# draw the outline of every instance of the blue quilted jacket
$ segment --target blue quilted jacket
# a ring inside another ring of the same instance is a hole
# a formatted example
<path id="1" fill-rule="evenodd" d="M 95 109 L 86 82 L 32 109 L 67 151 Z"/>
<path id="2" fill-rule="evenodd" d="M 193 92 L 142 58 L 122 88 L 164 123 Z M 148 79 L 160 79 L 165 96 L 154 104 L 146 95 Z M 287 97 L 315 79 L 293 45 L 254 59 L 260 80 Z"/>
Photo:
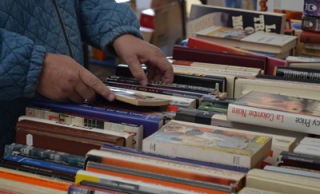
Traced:
<path id="1" fill-rule="evenodd" d="M 86 43 L 102 50 L 110 55 L 115 55 L 114 49 L 108 45 L 118 36 L 129 33 L 142 38 L 139 29 L 139 22 L 134 14 L 128 5 L 121 3 L 117 3 L 113 0 L 0 0 L 0 157 L 3 155 L 4 145 L 14 142 L 15 136 L 15 125 L 19 116 L 25 114 L 25 108 L 32 100 L 35 97 L 38 78 L 42 69 L 43 60 L 46 52 L 63 54 L 70 56 L 76 60 L 79 64 L 83 64 L 83 59 L 82 42 Z"/>

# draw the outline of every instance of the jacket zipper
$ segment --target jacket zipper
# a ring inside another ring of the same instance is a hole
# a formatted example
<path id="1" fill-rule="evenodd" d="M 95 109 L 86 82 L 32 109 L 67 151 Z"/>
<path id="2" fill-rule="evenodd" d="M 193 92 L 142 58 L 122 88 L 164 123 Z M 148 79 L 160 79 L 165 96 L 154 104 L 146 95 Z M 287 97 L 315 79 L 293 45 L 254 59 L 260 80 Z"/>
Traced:
<path id="1" fill-rule="evenodd" d="M 70 43 L 67 37 L 66 31 L 63 23 L 62 18 L 59 11 L 56 1 L 57 0 L 52 0 L 52 2 L 54 6 L 58 16 L 60 24 L 62 28 L 63 33 L 67 44 L 68 49 L 70 53 L 70 55 L 73 59 L 73 55 L 71 49 Z"/>

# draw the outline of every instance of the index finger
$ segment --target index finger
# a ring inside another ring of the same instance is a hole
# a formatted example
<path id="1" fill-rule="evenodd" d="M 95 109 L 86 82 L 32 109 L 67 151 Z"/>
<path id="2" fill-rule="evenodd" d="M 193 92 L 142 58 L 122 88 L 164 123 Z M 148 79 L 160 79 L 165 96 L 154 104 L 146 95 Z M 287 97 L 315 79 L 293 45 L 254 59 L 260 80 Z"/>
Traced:
<path id="1" fill-rule="evenodd" d="M 115 96 L 111 90 L 98 78 L 90 72 L 84 68 L 80 70 L 79 75 L 80 78 L 82 82 L 92 89 L 98 94 L 99 94 L 109 101 L 113 101 L 115 98 Z"/>

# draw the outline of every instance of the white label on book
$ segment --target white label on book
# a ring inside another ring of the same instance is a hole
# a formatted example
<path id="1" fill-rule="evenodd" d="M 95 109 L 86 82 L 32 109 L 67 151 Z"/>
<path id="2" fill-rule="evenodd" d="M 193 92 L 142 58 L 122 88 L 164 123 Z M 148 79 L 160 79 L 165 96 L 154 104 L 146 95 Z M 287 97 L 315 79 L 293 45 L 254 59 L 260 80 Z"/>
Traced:
<path id="1" fill-rule="evenodd" d="M 31 146 L 33 145 L 33 136 L 31 134 L 27 134 L 29 135 L 26 135 L 26 145 Z"/>

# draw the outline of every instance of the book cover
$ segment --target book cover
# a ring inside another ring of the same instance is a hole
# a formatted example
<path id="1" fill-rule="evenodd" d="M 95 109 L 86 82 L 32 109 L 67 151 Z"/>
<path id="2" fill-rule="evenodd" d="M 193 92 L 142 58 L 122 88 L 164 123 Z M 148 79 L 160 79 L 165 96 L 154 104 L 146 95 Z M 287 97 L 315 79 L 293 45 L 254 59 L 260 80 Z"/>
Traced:
<path id="1" fill-rule="evenodd" d="M 188 47 L 195 48 L 210 50 L 227 52 L 228 53 L 233 53 L 245 55 L 243 56 L 249 58 L 252 56 L 256 56 L 265 57 L 267 61 L 266 60 L 266 65 L 264 70 L 266 75 L 272 75 L 275 66 L 286 66 L 286 61 L 284 60 L 279 59 L 271 57 L 266 57 L 266 56 L 240 49 L 220 44 L 209 41 L 204 40 L 194 37 L 190 37 L 188 41 Z"/>
<path id="2" fill-rule="evenodd" d="M 206 5 L 201 5 L 193 4 L 191 8 L 189 21 L 193 22 L 192 21 L 201 17 L 204 21 L 209 18 L 213 18 L 214 25 L 224 26 L 234 28 L 247 30 L 251 32 L 261 31 L 282 34 L 284 33 L 286 15 L 284 14 L 265 12 L 256 11 L 239 9 Z M 192 23 L 188 24 L 188 29 L 191 28 Z M 193 24 L 193 26 L 197 26 L 196 25 L 203 20 Z M 204 29 L 205 28 L 199 29 L 197 31 Z M 208 16 L 206 18 L 202 16 Z"/>
<path id="3" fill-rule="evenodd" d="M 144 131 L 143 135 L 144 138 L 150 135 L 159 129 L 163 125 L 164 119 L 163 117 L 156 116 L 134 112 L 131 112 L 122 110 L 118 110 L 114 108 L 110 108 L 98 107 L 87 104 L 61 103 L 47 100 L 37 99 L 33 103 L 33 105 L 38 107 L 51 109 L 52 111 L 65 113 L 68 114 L 68 113 L 82 115 L 103 119 L 109 120 L 111 122 L 120 123 L 124 122 L 139 125 L 143 125 Z"/>
<path id="4" fill-rule="evenodd" d="M 281 167 L 283 166 L 287 166 L 303 168 L 308 169 L 320 171 L 319 163 L 320 165 L 320 157 L 318 156 L 308 154 L 300 153 L 296 153 L 284 151 L 280 153 L 280 154 L 278 157 L 278 161 L 276 165 L 277 166 Z"/>
<path id="5" fill-rule="evenodd" d="M 236 29 L 228 27 L 214 26 L 210 26 L 212 27 L 207 28 L 196 33 L 196 37 L 202 39 L 225 45 L 242 49 L 252 50 L 257 51 L 275 53 L 277 54 L 285 52 L 295 47 L 297 38 L 296 36 L 292 36 L 279 34 L 270 33 L 256 32 L 250 33 L 249 31 L 240 29 Z"/>
<path id="6" fill-rule="evenodd" d="M 253 133 L 249 133 L 230 131 L 226 128 L 198 124 L 180 121 L 171 121 L 165 125 L 155 133 L 149 137 L 143 140 L 143 146 L 142 150 L 146 152 L 170 156 L 179 157 L 190 159 L 195 159 L 203 161 L 247 168 L 252 168 L 260 161 L 266 158 L 271 148 L 271 137 L 257 135 Z"/>
<path id="7" fill-rule="evenodd" d="M 96 150 L 92 150 L 87 153 L 86 158 L 86 167 L 88 166 L 87 162 L 95 162 L 109 165 L 137 170 L 142 171 L 170 176 L 204 182 L 211 183 L 228 186 L 234 191 L 239 189 L 244 186 L 244 174 L 217 168 L 213 168 L 197 165 L 187 164 L 187 163 L 175 161 L 171 159 L 165 159 L 148 156 L 139 155 L 134 153 L 124 152 L 113 150 L 107 149 L 102 150 L 104 151 Z"/>
<path id="8" fill-rule="evenodd" d="M 313 146 L 320 147 L 320 139 L 318 138 L 308 137 L 306 137 L 302 139 L 299 144 L 302 145 L 308 145 Z"/>
<path id="9" fill-rule="evenodd" d="M 244 95 L 228 105 L 228 120 L 233 121 L 252 124 L 267 126 L 292 131 L 296 131 L 304 133 L 316 134 L 320 134 L 318 129 L 320 124 L 320 113 L 319 109 L 320 105 L 320 101 L 311 99 L 268 93 L 264 92 L 252 91 L 245 95 Z"/>
<path id="10" fill-rule="evenodd" d="M 302 18 L 302 24 L 301 29 L 305 31 L 316 32 L 320 32 L 320 18 L 316 17 L 314 17 L 303 15 Z"/>
<path id="11" fill-rule="evenodd" d="M 320 158 L 320 148 L 319 146 L 315 146 L 309 145 L 299 144 L 294 150 L 293 152 L 295 153 L 306 154 L 314 156 L 319 156 Z"/>
<path id="12" fill-rule="evenodd" d="M 318 0 L 304 0 L 303 13 L 304 15 L 309 16 L 320 16 L 320 1 Z"/>
<path id="13" fill-rule="evenodd" d="M 151 96 L 143 95 L 133 92 L 125 91 L 121 90 L 115 91 L 114 89 L 113 93 L 115 94 L 116 100 L 117 100 L 131 104 L 138 106 L 163 106 L 168 105 L 170 101 L 165 99 L 158 98 Z"/>
<path id="14" fill-rule="evenodd" d="M 315 32 L 303 31 L 300 34 L 300 42 L 307 43 L 320 44 L 320 34 Z"/>

